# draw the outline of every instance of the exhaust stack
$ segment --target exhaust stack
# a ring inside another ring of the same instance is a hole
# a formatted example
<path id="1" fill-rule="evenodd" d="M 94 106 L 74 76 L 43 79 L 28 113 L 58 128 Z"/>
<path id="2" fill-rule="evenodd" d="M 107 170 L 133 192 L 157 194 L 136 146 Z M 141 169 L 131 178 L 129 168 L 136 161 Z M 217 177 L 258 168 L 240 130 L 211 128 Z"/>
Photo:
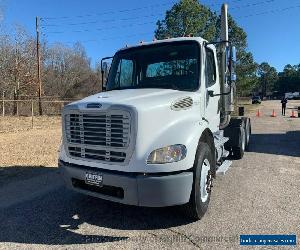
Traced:
<path id="1" fill-rule="evenodd" d="M 222 41 L 228 41 L 228 5 L 225 3 L 224 3 L 221 8 L 221 38 L 220 36 L 221 40 Z M 229 43 L 226 43 L 226 47 L 228 44 Z"/>
<path id="2" fill-rule="evenodd" d="M 228 60 L 227 49 L 229 45 L 228 24 L 228 4 L 223 4 L 221 8 L 221 21 L 220 40 L 225 42 L 221 43 L 219 52 L 221 53 L 221 57 L 220 68 L 221 70 L 220 75 L 221 93 L 226 93 L 231 92 L 228 94 L 221 96 L 222 107 L 221 108 L 221 114 L 220 129 L 224 128 L 229 124 L 230 120 L 230 115 L 234 110 L 234 106 L 233 104 L 235 87 L 229 85 L 228 80 L 229 71 L 228 66 Z"/>

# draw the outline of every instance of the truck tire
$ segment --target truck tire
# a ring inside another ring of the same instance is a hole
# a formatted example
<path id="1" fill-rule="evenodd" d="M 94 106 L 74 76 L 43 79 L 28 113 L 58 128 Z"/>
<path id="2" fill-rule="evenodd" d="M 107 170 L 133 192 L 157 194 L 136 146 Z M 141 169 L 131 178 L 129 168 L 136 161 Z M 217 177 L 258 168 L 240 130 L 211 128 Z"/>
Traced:
<path id="1" fill-rule="evenodd" d="M 224 130 L 224 136 L 229 138 L 229 139 L 225 144 L 225 149 L 231 152 L 231 157 L 234 159 L 240 159 L 243 157 L 247 144 L 249 144 L 251 129 L 250 119 L 247 117 L 232 117 L 230 123 Z M 247 128 L 247 122 L 249 126 Z M 246 131 L 250 132 L 246 134 Z"/>
<path id="2" fill-rule="evenodd" d="M 246 146 L 246 131 L 244 126 L 241 126 L 240 129 L 239 137 L 238 139 L 239 143 L 237 147 L 233 147 L 232 150 L 232 152 L 234 159 L 242 159 L 243 157 Z"/>
<path id="3" fill-rule="evenodd" d="M 212 153 L 210 148 L 207 143 L 199 142 L 198 149 L 196 155 L 194 166 L 194 170 L 193 185 L 189 203 L 185 204 L 185 211 L 188 216 L 193 220 L 197 220 L 201 219 L 206 212 L 208 208 L 208 206 L 210 199 L 212 183 L 213 159 Z"/>
<path id="4" fill-rule="evenodd" d="M 247 118 L 245 126 L 245 132 L 246 140 L 245 149 L 248 150 L 249 148 L 250 139 L 251 131 L 251 122 L 249 118 Z"/>

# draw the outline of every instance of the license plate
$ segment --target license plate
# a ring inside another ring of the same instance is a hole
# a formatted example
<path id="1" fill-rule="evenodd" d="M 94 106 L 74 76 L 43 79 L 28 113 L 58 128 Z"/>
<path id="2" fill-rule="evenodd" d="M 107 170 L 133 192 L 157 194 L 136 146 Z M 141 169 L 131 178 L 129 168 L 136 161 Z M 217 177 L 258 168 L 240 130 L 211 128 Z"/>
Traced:
<path id="1" fill-rule="evenodd" d="M 85 179 L 85 183 L 91 185 L 100 186 L 100 188 L 103 184 L 103 175 L 98 173 L 94 173 L 86 172 Z"/>

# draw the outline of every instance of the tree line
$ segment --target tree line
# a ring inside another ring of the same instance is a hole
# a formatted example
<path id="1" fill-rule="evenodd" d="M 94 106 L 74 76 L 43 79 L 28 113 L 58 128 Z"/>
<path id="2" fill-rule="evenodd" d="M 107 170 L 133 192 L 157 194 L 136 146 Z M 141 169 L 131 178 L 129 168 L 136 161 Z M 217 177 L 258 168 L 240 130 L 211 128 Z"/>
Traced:
<path id="1" fill-rule="evenodd" d="M 41 44 L 41 68 L 42 90 L 43 96 L 51 96 L 55 98 L 80 98 L 101 91 L 101 70 L 98 62 L 93 68 L 83 45 L 77 42 L 72 46 L 67 46 L 61 43 L 49 44 L 44 40 Z M 236 22 L 233 17 L 229 14 L 229 38 L 237 49 L 237 89 L 239 96 L 247 96 L 255 93 L 265 96 L 272 92 L 276 91 L 280 93 L 300 91 L 300 65 L 285 65 L 283 72 L 279 72 L 266 62 L 259 64 L 254 61 L 252 53 L 247 48 L 247 34 Z M 34 97 L 38 96 L 36 46 L 36 39 L 20 26 L 16 26 L 14 34 L 0 31 L 0 91 L 5 91 L 5 95 L 9 98 L 21 99 L 27 97 Z M 220 34 L 220 16 L 209 8 L 195 0 L 182 0 L 172 6 L 170 10 L 166 11 L 165 18 L 157 21 L 157 27 L 154 32 L 157 39 L 163 39 L 168 37 L 195 36 L 200 36 L 210 41 L 218 41 Z"/>
<path id="2" fill-rule="evenodd" d="M 42 90 L 43 96 L 51 96 L 54 98 L 81 98 L 90 94 L 101 91 L 101 72 L 98 63 L 95 68 L 91 66 L 91 61 L 86 52 L 82 44 L 76 43 L 70 47 L 61 43 L 57 43 L 50 45 L 45 41 L 40 45 L 41 57 L 41 68 Z M 18 99 L 33 98 L 38 95 L 37 62 L 36 39 L 31 35 L 21 26 L 16 26 L 14 34 L 7 34 L 3 32 L 0 35 L 0 91 L 5 92 L 6 99 Z"/>
<path id="3" fill-rule="evenodd" d="M 278 95 L 282 95 L 286 92 L 293 92 L 300 91 L 300 63 L 293 66 L 289 64 L 285 66 L 283 72 L 277 72 L 275 68 L 265 62 L 259 64 L 254 61 L 252 53 L 247 49 L 247 34 L 236 22 L 229 13 L 228 17 L 229 35 L 229 39 L 237 49 L 237 91 L 239 96 L 248 96 L 252 94 L 258 94 L 264 97 L 270 95 L 276 91 Z M 204 5 L 200 4 L 198 0 L 183 0 L 175 4 L 171 9 L 167 11 L 164 19 L 157 22 L 157 27 L 155 35 L 157 39 L 162 39 L 168 37 L 177 37 L 190 35 L 195 36 L 200 36 L 209 41 L 219 41 L 220 33 L 220 16 Z"/>

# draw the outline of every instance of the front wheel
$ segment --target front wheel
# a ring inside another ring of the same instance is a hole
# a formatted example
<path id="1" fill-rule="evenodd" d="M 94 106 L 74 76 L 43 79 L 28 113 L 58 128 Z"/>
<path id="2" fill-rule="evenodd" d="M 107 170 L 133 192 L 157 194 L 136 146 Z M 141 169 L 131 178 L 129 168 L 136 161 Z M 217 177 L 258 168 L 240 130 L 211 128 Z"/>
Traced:
<path id="1" fill-rule="evenodd" d="M 186 207 L 186 211 L 191 218 L 197 220 L 201 219 L 208 209 L 208 205 L 210 200 L 212 184 L 213 172 L 212 174 L 213 168 L 213 162 L 212 153 L 210 148 L 207 143 L 200 142 L 199 144 L 194 165 L 194 176 L 192 192 L 191 194 L 189 203 L 185 205 Z"/>

